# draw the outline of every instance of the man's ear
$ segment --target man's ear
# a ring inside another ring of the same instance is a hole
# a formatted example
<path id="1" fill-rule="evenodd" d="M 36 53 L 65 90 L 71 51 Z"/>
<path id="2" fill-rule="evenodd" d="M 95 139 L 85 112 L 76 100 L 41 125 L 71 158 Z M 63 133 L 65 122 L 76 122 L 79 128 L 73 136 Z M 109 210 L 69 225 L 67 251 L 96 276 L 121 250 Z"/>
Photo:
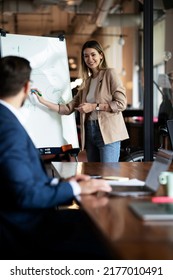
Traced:
<path id="1" fill-rule="evenodd" d="M 24 91 L 28 96 L 30 89 L 30 81 L 27 81 L 24 86 Z"/>

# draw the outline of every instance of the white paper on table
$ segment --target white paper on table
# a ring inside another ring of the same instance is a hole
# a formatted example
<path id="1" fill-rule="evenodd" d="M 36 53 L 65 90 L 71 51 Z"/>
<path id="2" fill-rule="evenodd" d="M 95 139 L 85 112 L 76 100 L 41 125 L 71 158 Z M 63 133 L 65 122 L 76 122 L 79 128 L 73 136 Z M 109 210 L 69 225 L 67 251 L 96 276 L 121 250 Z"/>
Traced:
<path id="1" fill-rule="evenodd" d="M 119 185 L 124 186 L 141 186 L 145 185 L 145 182 L 141 180 L 139 180 L 135 178 L 134 179 L 130 179 L 127 181 L 128 180 L 123 181 L 107 180 L 105 181 L 107 181 L 109 185 L 114 186 L 118 185 L 119 187 Z"/>

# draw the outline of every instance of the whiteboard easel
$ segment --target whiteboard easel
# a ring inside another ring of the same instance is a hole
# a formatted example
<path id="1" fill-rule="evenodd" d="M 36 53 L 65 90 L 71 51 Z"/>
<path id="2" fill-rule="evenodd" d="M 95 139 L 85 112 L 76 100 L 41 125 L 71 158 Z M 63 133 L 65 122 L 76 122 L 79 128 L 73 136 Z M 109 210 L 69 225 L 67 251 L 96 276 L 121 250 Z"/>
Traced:
<path id="1" fill-rule="evenodd" d="M 66 46 L 66 42 L 64 38 L 57 38 L 34 36 L 23 35 L 5 34 L 5 36 L 1 36 L 1 56 L 14 55 L 24 57 L 30 61 L 32 69 L 31 78 L 33 82 L 32 88 L 38 88 L 43 94 L 44 98 L 52 102 L 64 104 L 68 103 L 72 98 L 72 94 L 70 86 L 70 79 L 67 56 Z M 24 105 L 21 109 L 22 119 L 23 124 L 31 137 L 37 148 L 46 147 L 60 147 L 66 144 L 72 144 L 73 148 L 79 147 L 76 125 L 75 114 L 73 114 L 66 116 L 62 116 L 57 113 L 50 110 L 45 106 L 39 103 L 36 96 L 30 94 Z"/>

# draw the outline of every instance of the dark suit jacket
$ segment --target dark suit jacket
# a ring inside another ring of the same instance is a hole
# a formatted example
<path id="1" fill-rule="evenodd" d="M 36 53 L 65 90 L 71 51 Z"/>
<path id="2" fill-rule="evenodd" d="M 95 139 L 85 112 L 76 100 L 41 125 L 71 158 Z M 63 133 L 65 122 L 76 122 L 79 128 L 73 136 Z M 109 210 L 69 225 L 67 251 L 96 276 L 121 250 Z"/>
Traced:
<path id="1" fill-rule="evenodd" d="M 15 259 L 19 260 L 24 259 L 68 259 L 111 259 L 109 255 L 99 240 L 97 235 L 92 228 L 89 220 L 83 211 L 72 209 L 55 211 L 55 206 L 61 204 L 70 202 L 74 197 L 71 185 L 66 182 L 61 182 L 57 185 L 51 186 L 51 179 L 47 175 L 41 161 L 37 150 L 24 128 L 13 113 L 0 103 L 0 259 Z"/>
<path id="2" fill-rule="evenodd" d="M 24 128 L 14 114 L 0 103 L 0 220 L 5 224 L 26 230 L 29 230 L 36 226 L 44 217 L 50 211 L 56 206 L 70 201 L 74 198 L 72 189 L 70 184 L 66 182 L 61 182 L 55 186 L 51 186 L 51 178 L 48 177 L 41 161 L 38 151 Z"/>

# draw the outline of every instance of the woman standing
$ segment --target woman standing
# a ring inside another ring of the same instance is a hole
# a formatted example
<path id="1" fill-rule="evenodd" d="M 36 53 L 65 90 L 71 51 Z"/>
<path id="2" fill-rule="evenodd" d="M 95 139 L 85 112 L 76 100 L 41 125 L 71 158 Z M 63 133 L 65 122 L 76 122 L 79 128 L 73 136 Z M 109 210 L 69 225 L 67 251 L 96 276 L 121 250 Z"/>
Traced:
<path id="1" fill-rule="evenodd" d="M 126 109 L 127 102 L 126 98 L 125 89 L 122 84 L 122 83 L 114 69 L 108 68 L 103 50 L 100 44 L 94 40 L 86 42 L 83 46 L 81 52 L 81 77 L 83 81 L 76 95 L 71 102 L 65 105 L 54 104 L 46 100 L 41 96 L 37 95 L 38 100 L 43 104 L 52 110 L 56 111 L 60 114 L 70 115 L 74 110 L 78 110 L 80 113 L 81 139 L 82 150 L 86 149 L 87 158 L 89 162 L 117 162 L 119 161 L 121 141 L 127 139 L 128 135 L 124 120 L 121 112 Z"/>

